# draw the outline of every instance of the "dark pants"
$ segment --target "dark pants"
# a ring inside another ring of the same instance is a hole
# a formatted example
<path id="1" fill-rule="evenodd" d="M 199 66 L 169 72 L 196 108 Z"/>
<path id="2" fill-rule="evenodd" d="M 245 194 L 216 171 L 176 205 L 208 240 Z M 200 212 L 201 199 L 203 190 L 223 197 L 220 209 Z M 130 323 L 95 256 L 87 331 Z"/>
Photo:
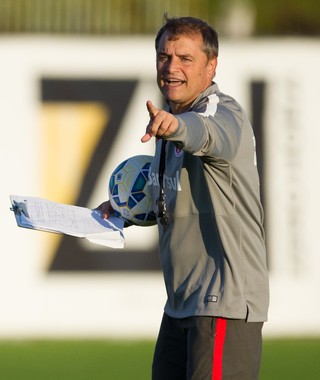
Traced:
<path id="1" fill-rule="evenodd" d="M 164 314 L 155 350 L 152 371 L 152 380 L 257 380 L 259 376 L 262 346 L 262 322 L 246 322 L 242 320 L 237 320 L 209 317 L 193 317 L 182 319 L 175 319 Z"/>

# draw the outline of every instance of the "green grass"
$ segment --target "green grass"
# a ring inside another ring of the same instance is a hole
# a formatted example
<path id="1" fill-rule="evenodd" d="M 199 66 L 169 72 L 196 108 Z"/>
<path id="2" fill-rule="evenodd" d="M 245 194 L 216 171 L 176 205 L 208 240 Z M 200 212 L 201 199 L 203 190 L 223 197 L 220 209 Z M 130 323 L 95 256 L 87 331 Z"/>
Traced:
<path id="1" fill-rule="evenodd" d="M 101 380 L 121 380 L 150 379 L 150 364 L 152 360 L 154 342 L 128 342 L 106 341 L 27 341 L 25 342 L 0 342 L 0 380 Z"/>
<path id="2" fill-rule="evenodd" d="M 260 375 L 260 380 L 320 380 L 320 338 L 310 339 L 284 339 L 264 340 L 262 365 Z"/>
<path id="3" fill-rule="evenodd" d="M 150 380 L 151 366 L 154 345 L 154 341 L 76 341 L 53 341 L 0 341 L 0 380 L 98 380 L 102 379 L 115 380 Z M 320 339 L 264 339 L 263 357 L 260 380 L 320 380 Z"/>

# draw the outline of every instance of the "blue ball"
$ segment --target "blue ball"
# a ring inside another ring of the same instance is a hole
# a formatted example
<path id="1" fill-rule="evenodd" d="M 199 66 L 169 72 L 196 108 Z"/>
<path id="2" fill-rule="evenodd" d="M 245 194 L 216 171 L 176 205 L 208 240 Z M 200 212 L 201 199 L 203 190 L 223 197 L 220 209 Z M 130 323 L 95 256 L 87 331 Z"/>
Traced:
<path id="1" fill-rule="evenodd" d="M 126 221 L 128 225 L 149 226 L 156 224 L 156 218 L 153 201 L 151 195 L 151 190 L 148 184 L 149 169 L 153 158 L 152 156 L 144 155 L 138 155 L 127 159 L 117 166 L 117 167 L 110 176 L 109 185 L 109 199 L 116 215 Z"/>

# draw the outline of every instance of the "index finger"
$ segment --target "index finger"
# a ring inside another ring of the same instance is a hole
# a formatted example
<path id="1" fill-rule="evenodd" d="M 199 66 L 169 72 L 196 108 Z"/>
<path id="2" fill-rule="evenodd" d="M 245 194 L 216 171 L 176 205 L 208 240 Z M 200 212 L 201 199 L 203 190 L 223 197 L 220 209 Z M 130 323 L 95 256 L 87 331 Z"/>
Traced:
<path id="1" fill-rule="evenodd" d="M 146 104 L 150 117 L 155 117 L 157 113 L 157 109 L 153 104 L 151 100 L 148 100 Z"/>

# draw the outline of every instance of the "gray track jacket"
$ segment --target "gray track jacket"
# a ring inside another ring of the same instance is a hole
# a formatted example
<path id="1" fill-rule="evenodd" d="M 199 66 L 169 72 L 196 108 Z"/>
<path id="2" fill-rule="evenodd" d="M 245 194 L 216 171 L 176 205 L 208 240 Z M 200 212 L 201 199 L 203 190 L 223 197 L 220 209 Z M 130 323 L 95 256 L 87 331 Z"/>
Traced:
<path id="1" fill-rule="evenodd" d="M 215 316 L 253 321 L 266 321 L 269 299 L 268 280 L 263 224 L 263 212 L 260 201 L 259 181 L 256 163 L 255 141 L 251 125 L 244 111 L 234 99 L 220 92 L 217 85 L 214 83 L 195 100 L 188 112 L 176 116 L 179 121 L 179 127 L 176 133 L 167 139 L 164 182 L 169 222 L 165 230 L 159 222 L 159 236 L 160 256 L 168 298 L 164 310 L 170 317 L 181 318 L 195 316 Z M 157 140 L 155 157 L 151 166 L 149 181 L 151 186 L 155 203 L 159 195 L 159 164 L 162 139 Z"/>

